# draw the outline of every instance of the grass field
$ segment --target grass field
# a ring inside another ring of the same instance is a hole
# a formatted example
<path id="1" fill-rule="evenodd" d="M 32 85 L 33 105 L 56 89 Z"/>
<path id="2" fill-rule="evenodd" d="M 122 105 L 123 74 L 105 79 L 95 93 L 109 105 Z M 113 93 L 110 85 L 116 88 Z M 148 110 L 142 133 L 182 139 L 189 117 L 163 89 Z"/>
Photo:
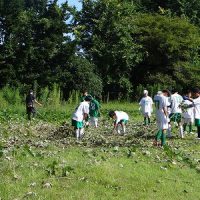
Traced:
<path id="1" fill-rule="evenodd" d="M 70 126 L 70 116 L 75 107 L 74 105 L 66 105 L 55 109 L 48 107 L 42 108 L 38 108 L 39 113 L 36 119 L 29 123 L 26 119 L 24 107 L 10 108 L 2 109 L 0 113 L 0 195 L 0 199 L 4 200 L 35 199 L 49 200 L 66 199 L 78 199 L 82 200 L 105 199 L 162 200 L 166 200 L 170 199 L 177 200 L 196 200 L 200 199 L 200 141 L 195 140 L 195 135 L 187 135 L 185 139 L 179 139 L 176 128 L 173 129 L 174 134 L 172 139 L 168 140 L 168 145 L 165 149 L 157 148 L 152 146 L 153 137 L 156 130 L 155 122 L 148 127 L 143 127 L 141 117 L 136 104 L 124 103 L 112 103 L 108 104 L 103 104 L 100 121 L 100 126 L 97 130 L 90 127 L 85 131 L 85 137 L 81 142 L 77 142 L 73 136 Z M 112 122 L 107 116 L 107 111 L 111 109 L 123 110 L 129 113 L 130 119 L 126 136 L 111 135 Z M 66 125 L 62 125 L 64 121 Z"/>

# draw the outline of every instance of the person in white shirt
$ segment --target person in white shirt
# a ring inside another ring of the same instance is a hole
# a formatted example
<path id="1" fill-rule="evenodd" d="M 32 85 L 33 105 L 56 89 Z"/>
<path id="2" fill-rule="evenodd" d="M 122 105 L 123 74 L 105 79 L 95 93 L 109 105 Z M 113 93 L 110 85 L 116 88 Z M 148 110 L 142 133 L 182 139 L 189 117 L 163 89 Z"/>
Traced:
<path id="1" fill-rule="evenodd" d="M 158 146 L 159 144 L 159 140 L 161 140 L 161 146 L 164 146 L 166 143 L 166 130 L 167 130 L 169 126 L 168 123 L 169 121 L 167 108 L 168 104 L 168 100 L 169 92 L 168 90 L 163 90 L 162 92 L 158 92 L 158 94 L 154 96 L 154 101 L 156 112 L 156 119 L 157 121 L 158 131 L 156 135 L 154 145 Z"/>
<path id="2" fill-rule="evenodd" d="M 118 134 L 121 134 L 121 128 L 123 132 L 124 135 L 126 131 L 126 125 L 129 119 L 129 117 L 127 113 L 122 111 L 110 111 L 109 114 L 110 117 L 115 120 L 114 123 L 114 127 L 112 132 L 114 133 L 115 131 L 116 130 Z"/>
<path id="3" fill-rule="evenodd" d="M 193 101 L 194 111 L 195 125 L 197 128 L 197 139 L 200 139 L 200 89 L 198 88 L 194 88 L 196 89 L 193 89 L 192 93 L 194 98 Z"/>
<path id="4" fill-rule="evenodd" d="M 84 120 L 87 119 L 87 118 L 89 114 L 89 104 L 92 99 L 92 97 L 90 96 L 86 96 L 84 99 L 84 101 L 80 103 L 78 107 L 75 110 L 72 116 L 72 125 L 74 128 L 77 141 L 78 140 L 82 138 L 84 134 Z"/>
<path id="5" fill-rule="evenodd" d="M 144 90 L 143 95 L 144 93 L 144 97 L 140 100 L 139 105 L 141 106 L 141 110 L 144 117 L 144 125 L 146 125 L 150 124 L 150 118 L 153 111 L 153 106 L 152 108 L 153 102 L 153 101 L 151 97 L 149 96 L 148 95 L 148 91 L 146 90 Z"/>
<path id="6" fill-rule="evenodd" d="M 183 125 L 184 133 L 186 133 L 187 128 L 187 124 L 189 127 L 189 131 L 191 134 L 192 130 L 192 125 L 194 122 L 194 107 L 190 107 L 188 106 L 192 105 L 192 101 L 188 99 L 192 98 L 191 97 L 191 91 L 187 91 L 184 97 L 182 98 L 184 99 L 182 105 L 184 109 L 185 107 L 185 109 L 183 113 Z"/>
<path id="7" fill-rule="evenodd" d="M 171 103 L 171 114 L 169 115 L 170 121 L 177 123 L 178 123 L 179 128 L 179 132 L 182 139 L 184 136 L 182 122 L 182 112 L 181 105 L 183 101 L 183 100 L 182 96 L 178 94 L 177 90 L 173 90 L 172 93 L 174 94 L 172 94 L 170 99 Z"/>

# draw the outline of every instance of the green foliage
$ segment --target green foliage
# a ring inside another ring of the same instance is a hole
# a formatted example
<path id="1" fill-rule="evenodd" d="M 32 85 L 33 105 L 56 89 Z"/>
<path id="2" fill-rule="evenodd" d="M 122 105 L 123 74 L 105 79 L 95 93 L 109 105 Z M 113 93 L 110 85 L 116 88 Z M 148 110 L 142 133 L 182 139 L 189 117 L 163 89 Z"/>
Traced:
<path id="1" fill-rule="evenodd" d="M 95 73 L 95 69 L 93 64 L 86 59 L 82 57 L 77 57 L 72 58 L 70 66 L 66 69 L 61 78 L 63 81 L 62 87 L 66 88 L 69 91 L 74 91 L 72 90 L 81 91 L 85 90 L 85 87 L 91 93 L 95 95 L 100 95 L 102 92 L 102 82 L 100 77 Z"/>
<path id="2" fill-rule="evenodd" d="M 200 25 L 200 2 L 195 0 L 164 0 L 166 1 L 158 0 L 136 0 L 137 4 L 142 11 L 147 12 L 156 12 L 162 14 L 162 15 L 169 14 L 173 16 L 178 16 L 182 18 L 187 19 L 193 23 L 193 24 Z"/>
<path id="3" fill-rule="evenodd" d="M 140 53 L 141 46 L 134 42 L 133 38 L 131 36 L 131 26 L 125 26 L 121 24 L 121 19 L 125 19 L 127 16 L 134 16 L 136 12 L 135 5 L 120 1 L 119 0 L 109 1 L 102 0 L 98 1 L 86 0 L 88 1 L 83 1 L 83 8 L 80 14 L 80 21 L 76 27 L 76 31 L 79 31 L 77 37 L 82 47 L 89 55 L 97 67 L 97 69 L 100 74 L 103 81 L 104 90 L 111 91 L 116 90 L 113 88 L 119 88 L 118 90 L 125 93 L 125 96 L 128 96 L 131 91 L 130 76 L 132 67 L 134 67 L 141 59 L 142 54 Z"/>
<path id="4" fill-rule="evenodd" d="M 140 82 L 141 77 L 143 77 L 142 84 L 151 84 L 158 83 L 163 84 L 169 87 L 176 87 L 178 85 L 186 86 L 187 83 L 180 79 L 180 75 L 186 69 L 188 65 L 192 66 L 195 61 L 199 59 L 198 57 L 199 47 L 199 32 L 198 28 L 192 25 L 185 20 L 176 17 L 174 18 L 170 18 L 165 16 L 145 14 L 140 14 L 137 18 L 133 20 L 133 24 L 137 26 L 133 31 L 133 37 L 137 38 L 138 42 L 143 46 L 143 50 L 145 53 L 143 60 L 134 70 L 133 81 Z M 192 76 L 187 79 L 191 80 Z M 195 79 L 195 83 L 199 82 Z"/>
<path id="5" fill-rule="evenodd" d="M 46 87 L 42 89 L 41 92 L 40 100 L 43 105 L 47 105 L 48 103 L 49 89 L 50 88 Z"/>
<path id="6" fill-rule="evenodd" d="M 20 95 L 19 89 L 17 88 L 18 89 L 14 88 L 14 89 L 8 86 L 5 86 L 1 91 L 1 95 L 0 95 L 2 100 L 2 104 L 6 105 L 6 101 L 9 105 L 17 106 L 15 105 L 20 105 L 22 103 L 22 99 Z"/>
<path id="7" fill-rule="evenodd" d="M 82 10 L 78 11 L 68 5 L 67 1 L 60 6 L 57 1 L 43 0 L 39 1 L 27 0 L 0 0 L 0 7 L 0 87 L 2 88 L 8 84 L 12 87 L 20 87 L 20 92 L 24 93 L 28 88 L 34 88 L 35 92 L 40 93 L 41 88 L 49 87 L 50 91 L 44 90 L 41 97 L 43 103 L 53 104 L 50 99 L 55 99 L 57 106 L 62 98 L 66 99 L 71 98 L 73 91 L 79 91 L 86 89 L 93 94 L 99 96 L 103 93 L 109 97 L 121 100 L 128 99 L 134 95 L 136 88 L 141 84 L 145 86 L 159 84 L 169 88 L 173 87 L 184 88 L 199 84 L 199 70 L 200 65 L 199 52 L 200 37 L 199 33 L 200 21 L 200 2 L 193 0 L 168 0 L 164 1 L 158 0 L 129 0 L 125 1 L 117 0 L 82 0 Z M 2 97 L 11 103 L 12 95 L 8 93 Z M 59 94 L 50 92 L 52 87 L 55 93 L 54 83 L 60 89 Z M 20 101 L 18 94 L 16 92 L 15 101 Z"/>
<path id="8" fill-rule="evenodd" d="M 49 93 L 48 100 L 47 102 L 50 107 L 56 108 L 60 106 L 61 102 L 61 94 L 60 87 L 56 84 L 54 84 L 52 89 Z"/>
<path id="9" fill-rule="evenodd" d="M 72 90 L 69 95 L 68 101 L 67 101 L 69 104 L 73 104 L 78 105 L 78 104 L 80 101 L 81 94 L 80 91 L 78 91 Z"/>

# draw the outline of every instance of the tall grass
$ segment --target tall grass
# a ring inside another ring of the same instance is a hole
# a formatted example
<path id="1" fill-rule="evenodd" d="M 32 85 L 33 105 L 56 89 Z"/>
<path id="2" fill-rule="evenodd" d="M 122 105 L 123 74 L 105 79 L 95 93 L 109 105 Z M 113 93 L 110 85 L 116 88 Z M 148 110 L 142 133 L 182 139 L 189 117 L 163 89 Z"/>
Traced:
<path id="1" fill-rule="evenodd" d="M 70 104 L 76 104 L 77 105 L 80 101 L 80 95 L 81 97 L 80 91 L 71 90 L 73 91 L 71 92 L 70 93 L 67 103 Z"/>
<path id="2" fill-rule="evenodd" d="M 22 100 L 22 96 L 21 98 L 19 90 L 18 88 L 14 89 L 16 88 L 10 88 L 12 87 L 5 86 L 0 92 L 0 99 L 1 101 L 0 106 L 1 108 L 5 108 L 9 105 L 14 106 L 21 105 L 23 101 Z"/>

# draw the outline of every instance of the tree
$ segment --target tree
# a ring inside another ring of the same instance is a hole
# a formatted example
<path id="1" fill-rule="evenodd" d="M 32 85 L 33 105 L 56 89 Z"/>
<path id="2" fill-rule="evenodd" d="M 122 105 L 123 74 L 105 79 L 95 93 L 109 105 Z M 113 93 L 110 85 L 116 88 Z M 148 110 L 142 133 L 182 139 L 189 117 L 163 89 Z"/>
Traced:
<path id="1" fill-rule="evenodd" d="M 75 56 L 70 58 L 69 63 L 69 67 L 65 69 L 62 73 L 59 78 L 62 82 L 62 87 L 64 91 L 71 91 L 73 90 L 82 91 L 86 89 L 92 94 L 95 95 L 100 96 L 102 92 L 102 83 L 101 79 L 97 74 L 95 71 L 95 66 L 91 63 L 85 58 L 80 56 Z M 67 95 L 65 93 L 65 97 L 70 93 L 67 93 Z"/>
<path id="2" fill-rule="evenodd" d="M 70 56 L 74 55 L 75 51 L 75 45 L 67 34 L 71 33 L 70 26 L 65 21 L 70 18 L 71 14 L 72 8 L 66 3 L 61 6 L 57 6 L 57 1 L 37 0 L 18 0 L 12 1 L 1 0 L 0 29 L 0 34 L 1 38 L 0 47 L 1 52 L 0 57 L 1 68 L 0 70 L 1 86 L 8 84 L 15 85 L 26 84 L 31 86 L 36 80 L 40 86 L 52 85 L 55 82 L 60 83 L 58 76 L 59 72 L 63 70 L 63 66 L 68 60 Z"/>
<path id="3" fill-rule="evenodd" d="M 136 13 L 135 5 L 131 3 L 118 0 L 101 0 L 97 1 L 89 0 L 84 0 L 83 3 L 83 9 L 76 18 L 75 34 L 79 43 L 81 47 L 84 51 L 86 56 L 96 65 L 98 71 L 102 78 L 105 92 L 114 91 L 117 93 L 122 91 L 125 94 L 130 91 L 130 75 L 133 67 L 141 60 L 142 54 L 140 50 L 141 46 L 136 43 L 133 39 L 130 34 L 131 30 L 131 26 L 121 26 L 121 19 L 127 16 L 134 16 Z"/>
<path id="4" fill-rule="evenodd" d="M 162 83 L 162 77 L 165 77 L 166 75 L 172 80 L 176 81 L 176 84 L 184 84 L 180 78 L 180 74 L 186 71 L 186 66 L 194 66 L 199 59 L 198 52 L 199 54 L 199 39 L 200 41 L 199 29 L 185 20 L 177 17 L 170 18 L 165 16 L 145 14 L 140 14 L 136 19 L 132 19 L 132 24 L 136 27 L 133 31 L 133 36 L 143 47 L 143 51 L 146 52 L 142 62 L 135 68 L 132 80 L 138 82 L 145 84 L 150 83 L 158 82 L 158 77 L 160 77 L 160 83 Z M 141 79 L 142 76 L 145 79 Z M 130 17 L 129 22 L 131 21 Z M 158 75 L 162 74 L 163 76 Z M 185 83 L 187 82 L 185 79 Z"/>
<path id="5" fill-rule="evenodd" d="M 139 5 L 139 10 L 143 11 L 144 12 L 150 12 L 150 13 L 154 12 L 162 14 L 170 14 L 173 16 L 178 16 L 180 17 L 188 20 L 194 24 L 200 26 L 200 1 L 194 0 L 164 0 L 166 1 L 158 0 L 136 0 L 138 7 Z"/>

